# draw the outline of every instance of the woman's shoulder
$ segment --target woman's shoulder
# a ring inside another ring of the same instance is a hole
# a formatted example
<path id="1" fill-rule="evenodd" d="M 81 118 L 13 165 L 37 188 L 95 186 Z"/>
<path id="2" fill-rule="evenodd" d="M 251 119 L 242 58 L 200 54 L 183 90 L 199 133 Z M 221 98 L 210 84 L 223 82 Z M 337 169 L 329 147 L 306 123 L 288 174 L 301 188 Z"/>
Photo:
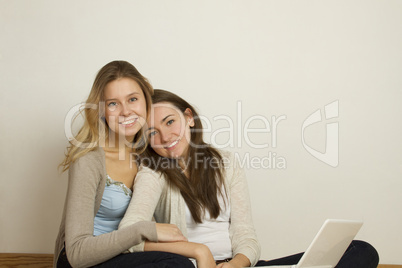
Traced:
<path id="1" fill-rule="evenodd" d="M 141 164 L 138 168 L 137 177 L 140 176 L 149 176 L 160 179 L 165 179 L 165 177 L 161 172 L 157 171 L 154 170 L 146 166 L 142 165 Z"/>
<path id="2" fill-rule="evenodd" d="M 225 150 L 220 149 L 218 150 L 222 157 L 222 161 L 225 181 L 229 182 L 230 183 L 236 181 L 241 178 L 244 177 L 244 172 L 241 161 L 240 162 L 239 156 L 237 153 Z"/>
<path id="3" fill-rule="evenodd" d="M 235 165 L 235 159 L 236 161 L 235 153 L 233 153 L 233 152 L 221 149 L 216 149 L 219 154 L 221 155 L 224 166 L 226 168 L 234 167 Z"/>
<path id="4" fill-rule="evenodd" d="M 102 162 L 105 158 L 105 153 L 103 149 L 104 148 L 99 147 L 95 147 L 95 148 L 87 152 L 78 159 L 81 159 L 83 161 L 97 161 L 102 160 Z"/>
<path id="5" fill-rule="evenodd" d="M 78 157 L 71 165 L 71 167 L 77 166 L 88 167 L 92 167 L 97 166 L 95 167 L 100 167 L 105 165 L 105 154 L 102 148 L 100 147 L 99 147 L 94 148 L 94 149 L 84 153 L 84 154 Z"/>
<path id="6" fill-rule="evenodd" d="M 136 175 L 134 183 L 135 187 L 145 187 L 149 188 L 150 187 L 155 188 L 152 190 L 163 189 L 166 185 L 166 180 L 164 175 L 159 172 L 152 169 L 146 166 L 141 165 L 138 167 L 138 171 Z"/>

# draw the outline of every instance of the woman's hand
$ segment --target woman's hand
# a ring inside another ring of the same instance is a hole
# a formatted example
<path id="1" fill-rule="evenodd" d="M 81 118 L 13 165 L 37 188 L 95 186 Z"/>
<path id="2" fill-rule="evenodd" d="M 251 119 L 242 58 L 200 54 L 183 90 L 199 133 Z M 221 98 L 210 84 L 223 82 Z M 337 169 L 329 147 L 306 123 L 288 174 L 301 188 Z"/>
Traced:
<path id="1" fill-rule="evenodd" d="M 249 260 L 245 255 L 238 253 L 240 254 L 236 254 L 233 259 L 232 259 L 228 262 L 221 263 L 215 267 L 218 268 L 237 268 L 248 267 L 251 265 Z"/>
<path id="2" fill-rule="evenodd" d="M 239 266 L 235 266 L 228 262 L 223 262 L 225 263 L 221 263 L 216 266 L 216 268 L 240 268 L 240 266 L 238 267 Z"/>
<path id="3" fill-rule="evenodd" d="M 225 263 L 221 263 L 216 266 L 216 268 L 241 268 L 244 266 L 239 266 L 229 262 L 223 262 Z"/>
<path id="4" fill-rule="evenodd" d="M 177 226 L 173 224 L 166 224 L 156 223 L 156 228 L 157 232 L 158 242 L 170 242 L 187 241 L 187 238 L 185 237 Z"/>
<path id="5" fill-rule="evenodd" d="M 197 262 L 197 267 L 200 268 L 215 268 L 216 266 L 216 264 L 212 254 L 209 248 L 206 246 L 202 244 L 197 244 L 195 251 L 195 256 L 194 256 Z"/>
<path id="6" fill-rule="evenodd" d="M 202 244 L 190 242 L 181 242 L 161 243 L 157 243 L 153 242 L 145 241 L 144 251 L 160 251 L 173 253 L 181 255 L 186 257 L 195 259 L 197 263 L 197 268 L 216 268 L 216 264 L 212 254 L 208 247 Z"/>

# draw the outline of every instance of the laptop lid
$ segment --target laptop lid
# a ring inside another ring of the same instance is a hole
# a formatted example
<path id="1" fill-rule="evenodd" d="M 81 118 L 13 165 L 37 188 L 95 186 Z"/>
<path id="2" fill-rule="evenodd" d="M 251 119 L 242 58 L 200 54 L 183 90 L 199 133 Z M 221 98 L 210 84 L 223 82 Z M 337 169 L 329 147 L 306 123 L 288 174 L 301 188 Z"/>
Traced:
<path id="1" fill-rule="evenodd" d="M 318 268 L 330 268 L 335 267 L 360 229 L 363 223 L 362 221 L 328 219 L 326 220 L 299 262 L 296 267 L 299 268 L 307 268 L 311 267 Z"/>

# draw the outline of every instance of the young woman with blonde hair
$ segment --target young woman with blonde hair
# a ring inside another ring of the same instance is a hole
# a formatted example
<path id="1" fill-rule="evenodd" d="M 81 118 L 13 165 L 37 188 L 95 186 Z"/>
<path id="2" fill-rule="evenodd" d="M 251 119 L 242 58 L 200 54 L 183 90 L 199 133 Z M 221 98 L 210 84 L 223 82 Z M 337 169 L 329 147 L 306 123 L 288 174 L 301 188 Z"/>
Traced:
<path id="1" fill-rule="evenodd" d="M 151 221 L 142 221 L 117 230 L 118 225 L 124 214 L 131 199 L 133 183 L 139 167 L 132 160 L 133 155 L 142 151 L 146 145 L 143 133 L 143 127 L 150 109 L 153 90 L 147 79 L 141 75 L 133 65 L 124 61 L 114 61 L 105 65 L 98 73 L 84 108 L 84 124 L 76 136 L 70 142 L 65 159 L 61 165 L 63 171 L 69 170 L 68 190 L 61 223 L 56 243 L 54 267 L 162 267 L 193 267 L 188 259 L 178 255 L 161 252 L 146 252 L 130 254 L 121 254 L 128 248 L 138 244 L 145 240 L 157 242 L 176 241 L 187 241 L 175 224 L 156 224 Z"/>

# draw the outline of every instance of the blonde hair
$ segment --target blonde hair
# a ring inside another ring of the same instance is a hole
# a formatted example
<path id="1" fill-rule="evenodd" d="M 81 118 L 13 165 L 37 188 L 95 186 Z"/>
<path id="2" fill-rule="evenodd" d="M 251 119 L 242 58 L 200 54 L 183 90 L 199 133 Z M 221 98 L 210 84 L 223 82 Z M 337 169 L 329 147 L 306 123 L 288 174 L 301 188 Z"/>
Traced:
<path id="1" fill-rule="evenodd" d="M 70 144 L 67 148 L 67 152 L 63 161 L 58 167 L 62 167 L 62 172 L 66 171 L 75 160 L 96 148 L 99 144 L 100 139 L 106 140 L 109 136 L 109 128 L 106 123 L 104 117 L 104 109 L 99 106 L 104 100 L 104 90 L 107 84 L 115 80 L 122 78 L 130 78 L 137 82 L 141 88 L 144 94 L 146 102 L 147 116 L 150 112 L 152 100 L 153 89 L 147 78 L 141 75 L 137 69 L 131 64 L 125 61 L 112 61 L 100 69 L 95 79 L 91 90 L 85 105 L 80 112 L 84 116 L 84 121 L 83 125 L 74 139 L 69 141 Z M 140 153 L 146 148 L 146 143 L 143 128 L 135 135 L 133 142 L 133 148 L 139 149 Z"/>

